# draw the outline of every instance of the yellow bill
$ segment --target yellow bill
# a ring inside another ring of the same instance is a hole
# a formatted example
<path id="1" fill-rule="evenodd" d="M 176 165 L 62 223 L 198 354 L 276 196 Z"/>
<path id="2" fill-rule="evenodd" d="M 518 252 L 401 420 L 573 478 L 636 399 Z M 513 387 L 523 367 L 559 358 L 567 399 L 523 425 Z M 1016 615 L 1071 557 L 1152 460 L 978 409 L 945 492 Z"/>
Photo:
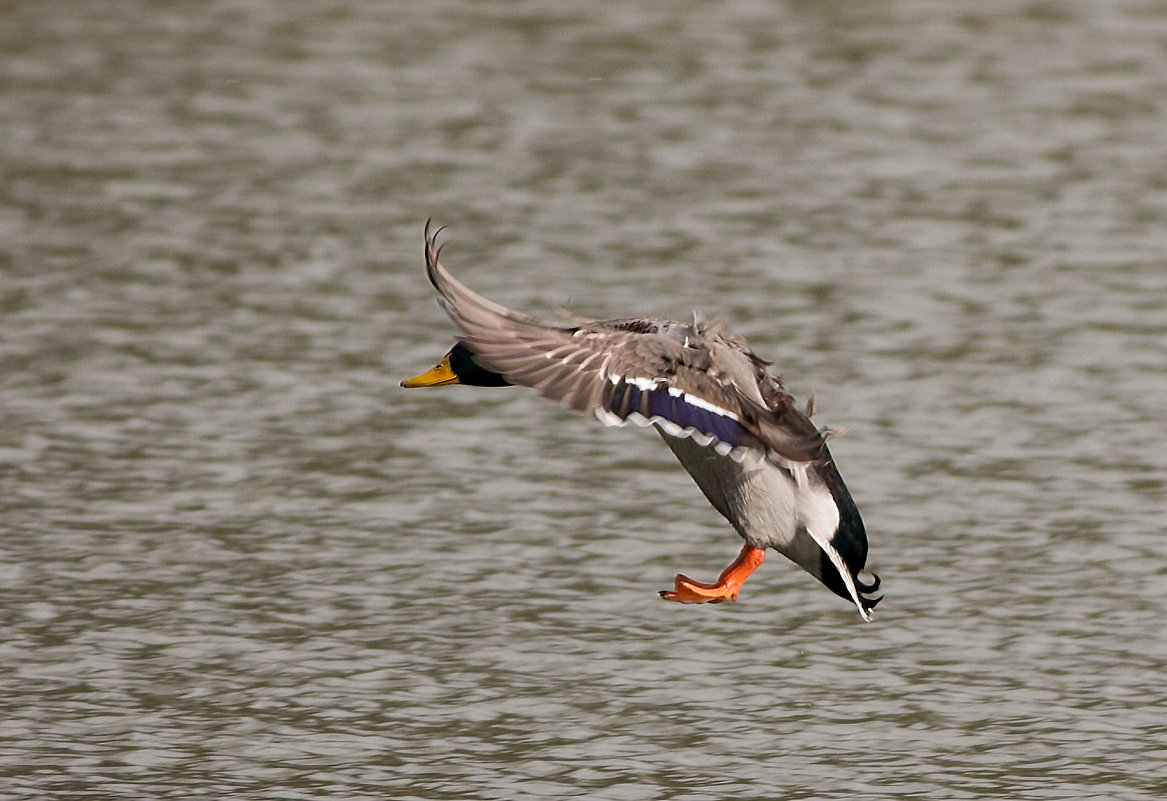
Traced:
<path id="1" fill-rule="evenodd" d="M 457 384 L 461 383 L 459 378 L 452 369 L 450 355 L 448 354 L 441 362 L 425 372 L 416 376 L 402 381 L 401 386 L 407 388 L 414 388 Z"/>

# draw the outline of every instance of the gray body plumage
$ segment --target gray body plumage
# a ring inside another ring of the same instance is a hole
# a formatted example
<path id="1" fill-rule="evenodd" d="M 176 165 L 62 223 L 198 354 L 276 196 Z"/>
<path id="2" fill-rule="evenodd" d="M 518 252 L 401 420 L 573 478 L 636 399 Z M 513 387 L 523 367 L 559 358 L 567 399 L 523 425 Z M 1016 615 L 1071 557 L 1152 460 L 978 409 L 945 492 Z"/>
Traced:
<path id="1" fill-rule="evenodd" d="M 798 564 L 837 593 L 854 601 L 865 619 L 870 619 L 867 594 L 875 590 L 877 586 L 862 584 L 839 550 L 840 542 L 847 539 L 862 552 L 867 552 L 863 529 L 840 530 L 839 502 L 822 476 L 822 468 L 804 464 L 783 469 L 757 454 L 750 454 L 738 462 L 688 438 L 670 436 L 658 427 L 663 439 L 715 509 L 727 520 L 749 545 L 760 548 L 772 548 Z"/>

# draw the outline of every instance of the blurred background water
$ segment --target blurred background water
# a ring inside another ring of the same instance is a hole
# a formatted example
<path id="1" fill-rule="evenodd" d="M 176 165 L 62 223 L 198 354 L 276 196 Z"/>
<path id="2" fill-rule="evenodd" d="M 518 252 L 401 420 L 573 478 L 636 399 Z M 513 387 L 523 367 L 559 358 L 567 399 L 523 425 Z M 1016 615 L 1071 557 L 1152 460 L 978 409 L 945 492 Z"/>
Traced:
<path id="1" fill-rule="evenodd" d="M 1164 543 L 1167 302 L 1167 14 L 1159 2 L 574 2 L 150 2 L 8 3 L 0 12 L 0 790 L 3 798 L 780 799 L 870 798 L 1159 799 L 1167 792 L 1167 548 Z M 736 603 L 697 609 L 658 600 L 677 570 L 713 578 L 740 545 L 654 435 L 578 421 L 518 390 L 401 391 L 396 382 L 433 364 L 453 339 L 421 270 L 422 221 L 450 225 L 446 263 L 472 287 L 513 307 L 549 315 L 557 302 L 596 316 L 702 313 L 726 319 L 781 371 L 798 397 L 817 396 L 820 423 L 852 429 L 832 447 L 866 520 L 886 596 L 872 625 L 789 563 L 770 559 Z"/>

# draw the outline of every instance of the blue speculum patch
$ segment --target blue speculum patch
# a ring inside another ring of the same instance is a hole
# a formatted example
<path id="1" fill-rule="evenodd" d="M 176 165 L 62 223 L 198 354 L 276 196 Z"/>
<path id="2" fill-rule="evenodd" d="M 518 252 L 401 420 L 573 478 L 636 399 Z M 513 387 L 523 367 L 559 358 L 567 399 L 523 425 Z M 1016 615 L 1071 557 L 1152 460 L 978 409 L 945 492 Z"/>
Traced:
<path id="1" fill-rule="evenodd" d="M 613 396 L 612 410 L 623 416 L 636 411 L 648 418 L 658 417 L 685 429 L 691 429 L 733 446 L 743 444 L 750 439 L 747 429 L 728 412 L 722 413 L 703 405 L 698 405 L 690 401 L 688 396 L 662 385 L 647 389 L 641 389 L 626 384 L 618 387 Z M 629 392 L 639 393 L 639 409 L 628 407 L 635 405 L 624 403 Z"/>

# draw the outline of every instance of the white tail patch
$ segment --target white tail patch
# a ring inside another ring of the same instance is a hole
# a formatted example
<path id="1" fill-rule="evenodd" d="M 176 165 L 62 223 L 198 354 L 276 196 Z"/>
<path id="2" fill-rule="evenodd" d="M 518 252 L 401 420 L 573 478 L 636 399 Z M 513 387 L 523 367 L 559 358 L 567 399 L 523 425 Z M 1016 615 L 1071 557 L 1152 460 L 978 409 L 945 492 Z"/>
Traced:
<path id="1" fill-rule="evenodd" d="M 839 573 L 851 597 L 865 621 L 871 622 L 873 618 L 870 611 L 864 608 L 857 589 L 847 566 L 841 555 L 830 542 L 822 538 L 808 527 L 807 531 L 828 557 Z"/>

